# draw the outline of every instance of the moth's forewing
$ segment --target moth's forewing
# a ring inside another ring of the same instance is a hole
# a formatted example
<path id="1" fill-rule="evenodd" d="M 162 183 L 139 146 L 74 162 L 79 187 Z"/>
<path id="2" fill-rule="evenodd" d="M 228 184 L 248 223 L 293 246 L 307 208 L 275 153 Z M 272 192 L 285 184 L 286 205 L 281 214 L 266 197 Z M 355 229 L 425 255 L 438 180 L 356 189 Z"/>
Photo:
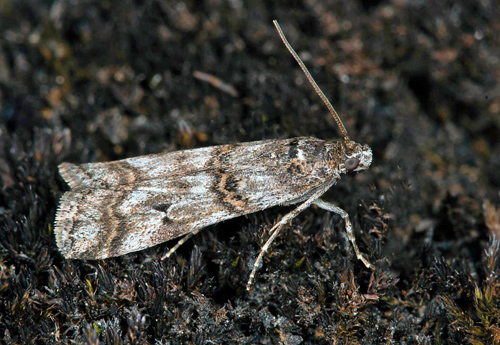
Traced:
<path id="1" fill-rule="evenodd" d="M 63 195 L 56 217 L 55 229 L 58 246 L 66 258 L 98 259 L 116 256 L 147 248 L 203 227 L 228 219 L 262 210 L 273 206 L 298 202 L 312 193 L 327 182 L 338 178 L 338 171 L 333 167 L 339 162 L 332 162 L 333 150 L 338 150 L 337 146 L 311 136 L 284 140 L 263 141 L 233 145 L 225 145 L 137 157 L 114 162 L 77 165 L 63 163 L 60 167 L 60 173 L 73 189 Z"/>

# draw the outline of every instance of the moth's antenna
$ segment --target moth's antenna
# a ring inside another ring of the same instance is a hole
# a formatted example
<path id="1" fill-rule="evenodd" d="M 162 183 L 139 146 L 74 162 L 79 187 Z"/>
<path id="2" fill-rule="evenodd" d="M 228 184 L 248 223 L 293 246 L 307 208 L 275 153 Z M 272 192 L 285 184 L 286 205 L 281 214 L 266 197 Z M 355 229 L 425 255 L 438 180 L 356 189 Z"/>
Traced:
<path id="1" fill-rule="evenodd" d="M 332 105 L 314 80 L 307 68 L 298 55 L 289 43 L 286 38 L 277 21 L 273 19 L 273 22 L 283 42 L 289 51 L 295 59 L 305 74 L 308 80 L 313 87 L 316 92 L 325 104 L 328 109 L 332 115 L 334 119 L 341 131 L 344 136 L 344 140 L 350 140 L 347 132 L 340 118 Z"/>

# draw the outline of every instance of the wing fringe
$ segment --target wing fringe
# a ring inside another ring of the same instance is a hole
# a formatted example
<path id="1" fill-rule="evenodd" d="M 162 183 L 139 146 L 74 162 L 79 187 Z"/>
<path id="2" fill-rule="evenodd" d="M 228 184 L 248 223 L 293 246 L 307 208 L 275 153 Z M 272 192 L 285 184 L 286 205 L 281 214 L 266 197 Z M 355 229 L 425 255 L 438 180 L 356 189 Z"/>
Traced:
<path id="1" fill-rule="evenodd" d="M 78 214 L 79 210 L 78 206 L 81 201 L 79 197 L 79 193 L 69 191 L 64 194 L 61 199 L 57 210 L 54 231 L 56 235 L 56 243 L 62 254 L 67 258 L 73 258 L 73 254 L 70 235 L 73 230 L 74 222 Z"/>
<path id="2" fill-rule="evenodd" d="M 84 181 L 88 178 L 83 170 L 78 166 L 74 164 L 68 163 L 61 163 L 58 167 L 60 173 L 63 178 L 68 185 L 73 189 L 86 186 L 88 185 Z"/>

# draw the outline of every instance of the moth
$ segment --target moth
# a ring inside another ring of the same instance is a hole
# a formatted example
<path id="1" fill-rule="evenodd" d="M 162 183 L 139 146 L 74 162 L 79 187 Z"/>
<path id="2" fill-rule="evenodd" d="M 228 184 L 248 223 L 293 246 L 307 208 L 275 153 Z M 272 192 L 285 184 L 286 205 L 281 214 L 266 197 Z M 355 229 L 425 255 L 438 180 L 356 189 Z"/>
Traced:
<path id="1" fill-rule="evenodd" d="M 274 206 L 298 204 L 296 208 L 287 214 L 270 229 L 270 236 L 255 261 L 246 288 L 251 288 L 257 270 L 261 264 L 265 253 L 282 228 L 301 212 L 313 204 L 323 209 L 339 214 L 344 220 L 348 237 L 358 258 L 370 269 L 371 264 L 359 251 L 347 211 L 319 198 L 338 181 L 344 173 L 368 169 L 372 161 L 372 152 L 369 146 L 359 144 L 351 140 L 340 118 L 284 35 L 278 23 L 273 21 L 283 42 L 304 72 L 312 86 L 328 108 L 345 138 L 328 142 L 312 137 L 303 137 L 281 140 L 268 140 L 154 154 L 110 162 L 82 164 L 61 163 L 58 170 L 71 189 L 62 196 L 56 215 L 55 226 L 56 243 L 64 257 L 70 259 L 103 259 L 141 250 L 184 235 L 163 258 L 169 257 L 177 248 L 202 229 L 210 225 L 229 219 L 263 210 Z"/>

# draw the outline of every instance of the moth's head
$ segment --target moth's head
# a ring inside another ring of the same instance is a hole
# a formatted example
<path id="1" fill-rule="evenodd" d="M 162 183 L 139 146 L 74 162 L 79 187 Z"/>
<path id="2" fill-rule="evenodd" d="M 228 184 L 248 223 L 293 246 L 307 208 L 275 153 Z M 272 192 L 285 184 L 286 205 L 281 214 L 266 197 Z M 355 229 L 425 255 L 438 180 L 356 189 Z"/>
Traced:
<path id="1" fill-rule="evenodd" d="M 366 144 L 362 145 L 350 140 L 343 140 L 342 145 L 344 150 L 342 160 L 340 166 L 340 170 L 345 173 L 348 172 L 360 171 L 368 169 L 371 164 L 372 160 L 372 151 L 370 147 Z"/>

